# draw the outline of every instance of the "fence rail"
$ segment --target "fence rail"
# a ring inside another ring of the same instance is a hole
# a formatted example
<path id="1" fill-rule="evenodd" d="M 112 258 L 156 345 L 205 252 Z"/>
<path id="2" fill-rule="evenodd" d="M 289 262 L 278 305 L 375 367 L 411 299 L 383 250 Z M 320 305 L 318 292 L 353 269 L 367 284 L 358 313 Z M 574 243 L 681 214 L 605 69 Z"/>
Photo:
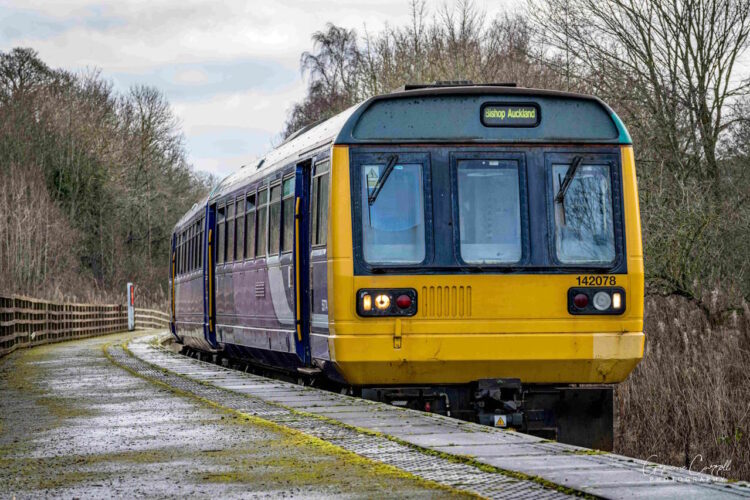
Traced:
<path id="1" fill-rule="evenodd" d="M 77 304 L 53 302 L 17 295 L 0 295 L 0 357 L 20 348 L 123 331 L 127 330 L 127 307 L 119 304 Z M 169 314 L 155 310 L 135 308 L 135 325 L 137 329 L 166 328 L 169 322 Z"/>

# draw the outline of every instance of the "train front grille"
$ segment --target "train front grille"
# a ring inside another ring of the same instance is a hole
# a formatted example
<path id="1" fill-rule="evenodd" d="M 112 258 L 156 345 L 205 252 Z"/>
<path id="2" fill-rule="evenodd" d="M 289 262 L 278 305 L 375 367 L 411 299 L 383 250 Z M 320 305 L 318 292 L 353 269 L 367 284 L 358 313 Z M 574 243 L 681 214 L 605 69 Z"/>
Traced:
<path id="1" fill-rule="evenodd" d="M 419 305 L 420 316 L 426 318 L 463 318 L 472 316 L 472 291 L 471 286 L 424 286 L 418 299 Z"/>

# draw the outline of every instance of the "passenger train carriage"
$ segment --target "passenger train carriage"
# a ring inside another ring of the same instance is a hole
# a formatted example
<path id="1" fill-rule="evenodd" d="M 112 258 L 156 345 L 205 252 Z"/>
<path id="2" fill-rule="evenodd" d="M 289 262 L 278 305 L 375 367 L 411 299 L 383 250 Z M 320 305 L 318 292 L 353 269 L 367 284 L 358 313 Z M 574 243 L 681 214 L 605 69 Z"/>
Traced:
<path id="1" fill-rule="evenodd" d="M 233 173 L 179 221 L 174 231 L 171 275 L 172 333 L 185 347 L 213 352 L 376 400 L 522 430 L 571 443 L 610 449 L 612 445 L 612 385 L 625 379 L 643 356 L 643 263 L 636 177 L 631 139 L 617 115 L 599 99 L 584 95 L 492 85 L 423 85 L 372 98 L 320 123 L 299 131 L 260 160 Z"/>

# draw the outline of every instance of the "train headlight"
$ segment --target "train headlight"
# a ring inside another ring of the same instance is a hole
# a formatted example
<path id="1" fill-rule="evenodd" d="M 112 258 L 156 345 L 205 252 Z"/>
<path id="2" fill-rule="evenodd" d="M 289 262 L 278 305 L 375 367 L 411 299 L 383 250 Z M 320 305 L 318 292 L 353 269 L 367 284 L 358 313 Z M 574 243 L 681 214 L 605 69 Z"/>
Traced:
<path id="1" fill-rule="evenodd" d="M 609 293 L 604 291 L 600 291 L 595 293 L 593 297 L 593 304 L 596 309 L 600 311 L 605 311 L 611 307 L 612 303 L 612 299 Z"/>
<path id="2" fill-rule="evenodd" d="M 568 289 L 568 312 L 573 315 L 618 315 L 623 313 L 625 308 L 625 289 L 618 287 L 576 287 Z"/>
<path id="3" fill-rule="evenodd" d="M 378 317 L 397 316 L 412 316 L 416 314 L 417 310 L 417 294 L 415 289 L 362 289 L 357 292 L 357 313 L 361 316 L 370 317 L 374 316 Z"/>
<path id="4" fill-rule="evenodd" d="M 380 294 L 375 297 L 375 304 L 377 308 L 381 311 L 386 311 L 389 307 L 391 302 L 390 297 L 386 294 Z"/>

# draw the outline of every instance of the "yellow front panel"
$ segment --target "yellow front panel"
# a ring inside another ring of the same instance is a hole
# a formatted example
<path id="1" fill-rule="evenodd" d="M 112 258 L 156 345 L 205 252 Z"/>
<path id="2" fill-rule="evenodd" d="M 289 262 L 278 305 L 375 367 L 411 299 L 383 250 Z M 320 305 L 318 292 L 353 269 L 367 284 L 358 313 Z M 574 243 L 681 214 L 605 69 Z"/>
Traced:
<path id="1" fill-rule="evenodd" d="M 353 384 L 463 383 L 485 378 L 502 377 L 517 378 L 530 383 L 611 383 L 623 380 L 643 356 L 643 268 L 637 193 L 632 148 L 622 147 L 624 198 L 628 273 L 614 276 L 616 284 L 626 291 L 626 312 L 619 316 L 572 316 L 567 311 L 567 290 L 580 284 L 575 274 L 471 274 L 397 276 L 393 275 L 353 276 L 352 245 L 352 226 L 349 177 L 349 152 L 347 147 L 335 146 L 333 150 L 331 189 L 331 218 L 329 226 L 329 318 L 331 329 L 329 344 L 332 359 L 341 373 Z M 412 318 L 361 318 L 356 314 L 355 293 L 361 288 L 405 288 L 416 288 L 418 296 L 418 313 Z"/>

